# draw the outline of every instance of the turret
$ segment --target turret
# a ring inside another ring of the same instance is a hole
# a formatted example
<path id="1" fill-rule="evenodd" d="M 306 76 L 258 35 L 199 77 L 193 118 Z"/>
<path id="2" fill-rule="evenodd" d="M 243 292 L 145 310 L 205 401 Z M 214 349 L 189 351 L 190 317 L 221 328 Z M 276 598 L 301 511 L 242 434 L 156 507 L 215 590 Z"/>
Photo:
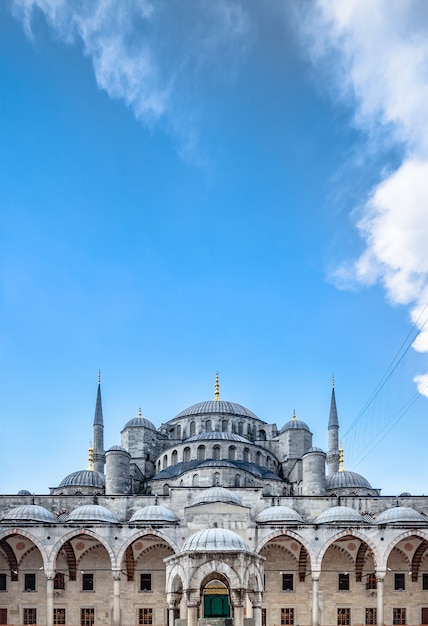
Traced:
<path id="1" fill-rule="evenodd" d="M 100 372 L 98 375 L 98 385 L 96 403 L 93 427 L 93 460 L 94 470 L 104 475 L 105 456 L 104 447 L 104 432 L 103 417 L 100 382 Z"/>
<path id="2" fill-rule="evenodd" d="M 332 390 L 329 419 L 328 428 L 328 446 L 327 461 L 328 475 L 329 475 L 339 470 L 339 424 L 336 404 L 334 382 L 334 376 L 332 379 Z"/>

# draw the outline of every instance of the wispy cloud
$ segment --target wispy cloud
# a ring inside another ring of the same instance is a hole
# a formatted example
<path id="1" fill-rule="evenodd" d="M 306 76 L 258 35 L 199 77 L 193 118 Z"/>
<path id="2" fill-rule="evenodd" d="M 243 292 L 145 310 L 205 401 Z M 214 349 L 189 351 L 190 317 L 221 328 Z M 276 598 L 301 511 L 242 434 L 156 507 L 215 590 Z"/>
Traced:
<path id="1" fill-rule="evenodd" d="M 398 168 L 383 175 L 362 205 L 358 227 L 366 247 L 360 257 L 337 270 L 336 279 L 343 287 L 356 281 L 363 284 L 381 283 L 391 303 L 408 306 L 410 317 L 421 331 L 412 347 L 421 352 L 428 352 L 427 304 L 428 300 L 428 69 L 428 4 L 420 0 L 376 0 L 318 0 L 317 4 L 306 14 L 304 22 L 306 41 L 310 41 L 310 50 L 314 64 L 329 62 L 330 87 L 337 98 L 354 101 L 356 123 L 369 133 L 373 143 L 381 134 L 383 141 L 386 135 L 391 146 L 401 145 L 403 157 Z M 428 397 L 428 373 L 414 377 L 419 391 Z"/>

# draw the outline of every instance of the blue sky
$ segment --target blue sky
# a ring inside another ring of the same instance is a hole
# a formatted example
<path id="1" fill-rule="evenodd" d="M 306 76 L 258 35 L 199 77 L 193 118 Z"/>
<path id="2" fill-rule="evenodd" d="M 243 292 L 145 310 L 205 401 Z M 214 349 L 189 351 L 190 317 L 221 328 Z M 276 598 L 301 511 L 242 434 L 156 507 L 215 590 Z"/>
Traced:
<path id="1" fill-rule="evenodd" d="M 384 494 L 428 493 L 423 467 L 427 426 L 428 276 L 428 111 L 428 9 L 424 1 L 358 0 L 303 3 L 274 0 L 148 1 L 11 0 L 0 6 L 0 323 L 1 434 L 0 491 L 46 493 L 70 472 L 86 468 L 99 369 L 102 377 L 106 447 L 120 443 L 120 429 L 141 411 L 158 426 L 190 405 L 213 397 L 215 372 L 219 371 L 222 398 L 244 404 L 266 422 L 283 425 L 295 412 L 314 432 L 314 444 L 326 448 L 331 379 L 334 372 L 346 468 L 361 473 Z M 373 401 L 368 402 L 387 372 L 386 381 Z"/>

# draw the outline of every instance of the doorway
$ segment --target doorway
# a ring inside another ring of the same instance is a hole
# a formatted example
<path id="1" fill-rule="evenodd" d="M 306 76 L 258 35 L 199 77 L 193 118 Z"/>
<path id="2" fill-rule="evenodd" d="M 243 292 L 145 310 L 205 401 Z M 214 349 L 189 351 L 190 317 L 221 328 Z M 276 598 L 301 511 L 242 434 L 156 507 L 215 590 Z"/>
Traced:
<path id="1" fill-rule="evenodd" d="M 230 616 L 229 591 L 225 584 L 219 580 L 211 580 L 205 587 L 203 591 L 203 596 L 204 618 L 226 618 Z"/>

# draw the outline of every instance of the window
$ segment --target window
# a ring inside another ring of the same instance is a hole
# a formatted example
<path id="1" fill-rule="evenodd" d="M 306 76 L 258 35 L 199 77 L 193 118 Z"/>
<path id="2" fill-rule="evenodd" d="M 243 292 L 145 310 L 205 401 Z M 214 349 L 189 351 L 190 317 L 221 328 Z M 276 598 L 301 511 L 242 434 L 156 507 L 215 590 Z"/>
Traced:
<path id="1" fill-rule="evenodd" d="M 282 590 L 285 591 L 293 591 L 294 587 L 293 582 L 294 584 L 294 578 L 293 574 L 282 574 Z"/>
<path id="2" fill-rule="evenodd" d="M 337 625 L 340 626 L 349 626 L 351 623 L 351 612 L 350 608 L 338 608 L 337 611 Z"/>
<path id="3" fill-rule="evenodd" d="M 405 574 L 403 573 L 396 573 L 394 577 L 394 589 L 397 590 L 404 590 L 405 588 Z"/>
<path id="4" fill-rule="evenodd" d="M 236 454 L 236 449 L 234 446 L 230 446 L 229 448 L 228 459 L 232 461 L 235 460 Z"/>
<path id="5" fill-rule="evenodd" d="M 406 609 L 404 608 L 393 608 L 393 624 L 396 625 L 402 625 L 406 624 Z"/>
<path id="6" fill-rule="evenodd" d="M 7 579 L 6 574 L 2 573 L 0 575 L 0 591 L 6 591 L 7 589 Z"/>
<path id="7" fill-rule="evenodd" d="M 141 573 L 140 576 L 140 591 L 151 591 L 152 589 L 152 577 L 150 573 Z"/>
<path id="8" fill-rule="evenodd" d="M 377 609 L 375 608 L 366 608 L 365 611 L 365 624 L 368 625 L 376 625 L 377 623 Z"/>
<path id="9" fill-rule="evenodd" d="M 195 421 L 192 421 L 190 424 L 190 436 L 194 436 L 196 433 L 196 425 Z"/>
<path id="10" fill-rule="evenodd" d="M 204 445 L 199 445 L 197 451 L 197 459 L 200 461 L 205 460 L 206 456 L 206 449 Z"/>
<path id="11" fill-rule="evenodd" d="M 185 447 L 183 453 L 183 461 L 185 462 L 189 462 L 190 460 L 191 452 L 190 447 Z"/>
<path id="12" fill-rule="evenodd" d="M 349 590 L 349 573 L 339 573 L 338 582 L 338 588 L 340 591 L 343 590 Z"/>
<path id="13" fill-rule="evenodd" d="M 281 625 L 294 625 L 294 608 L 291 608 L 287 607 L 285 608 L 281 608 Z"/>
<path id="14" fill-rule="evenodd" d="M 374 590 L 378 587 L 377 586 L 376 576 L 374 572 L 367 575 L 366 589 L 369 590 Z"/>
<path id="15" fill-rule="evenodd" d="M 216 460 L 220 460 L 220 455 L 221 449 L 220 451 L 220 446 L 217 445 L 213 447 L 213 459 Z"/>
<path id="16" fill-rule="evenodd" d="M 149 625 L 153 624 L 153 609 L 151 608 L 139 608 L 138 611 L 138 624 L 141 625 Z"/>
<path id="17" fill-rule="evenodd" d="M 80 621 L 80 625 L 83 626 L 93 626 L 94 624 L 94 608 L 81 608 L 80 616 L 81 615 Z"/>
<path id="18" fill-rule="evenodd" d="M 37 590 L 36 589 L 36 575 L 33 573 L 26 573 L 25 576 L 24 587 L 25 591 L 29 591 L 28 592 Z"/>
<path id="19" fill-rule="evenodd" d="M 8 624 L 7 608 L 0 608 L 0 623 L 1 625 Z"/>
<path id="20" fill-rule="evenodd" d="M 26 625 L 30 625 L 37 624 L 37 609 L 35 608 L 24 608 L 23 611 L 23 624 Z"/>
<path id="21" fill-rule="evenodd" d="M 426 573 L 425 572 L 422 576 L 422 589 L 424 590 L 428 590 L 428 574 Z"/>
<path id="22" fill-rule="evenodd" d="M 94 589 L 94 577 L 93 573 L 83 573 L 82 576 L 82 590 L 85 591 L 93 591 Z"/>
<path id="23" fill-rule="evenodd" d="M 62 625 L 66 624 L 66 609 L 64 608 L 54 608 L 53 613 L 53 624 L 56 625 Z"/>
<path id="24" fill-rule="evenodd" d="M 65 577 L 63 573 L 56 573 L 54 579 L 54 590 L 64 590 L 65 588 Z"/>

